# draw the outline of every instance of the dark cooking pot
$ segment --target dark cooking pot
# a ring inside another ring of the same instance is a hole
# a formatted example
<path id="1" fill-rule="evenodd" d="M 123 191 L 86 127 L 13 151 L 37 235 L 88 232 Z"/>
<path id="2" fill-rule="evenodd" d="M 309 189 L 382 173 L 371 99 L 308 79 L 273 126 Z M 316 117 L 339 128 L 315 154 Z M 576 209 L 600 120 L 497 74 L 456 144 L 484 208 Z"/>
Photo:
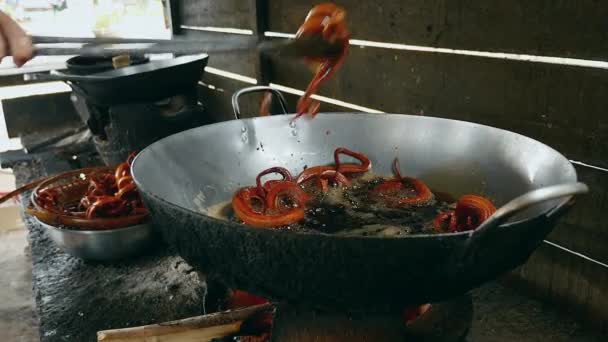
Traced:
<path id="1" fill-rule="evenodd" d="M 164 99 L 183 92 L 189 92 L 196 87 L 208 62 L 208 54 L 199 54 L 151 61 L 146 63 L 85 75 L 76 75 L 54 70 L 49 74 L 37 73 L 24 75 L 24 80 L 64 81 L 68 83 L 73 90 L 81 95 L 93 104 L 103 106 L 139 102 L 146 102 Z"/>
<path id="2" fill-rule="evenodd" d="M 564 156 L 544 144 L 516 133 L 468 122 L 429 117 L 392 114 L 341 113 L 322 113 L 313 119 L 303 118 L 291 123 L 292 116 L 271 116 L 223 122 L 191 129 L 160 140 L 141 151 L 133 163 L 132 172 L 156 225 L 166 240 L 194 267 L 219 278 L 231 287 L 242 289 L 268 298 L 330 309 L 397 312 L 410 305 L 445 300 L 466 292 L 524 263 L 573 203 L 572 198 L 589 190 L 584 184 L 578 183 L 575 169 Z M 208 216 L 210 206 L 229 201 L 238 187 L 251 184 L 260 170 L 280 165 L 297 174 L 307 165 L 331 164 L 333 150 L 342 146 L 364 153 L 372 159 L 373 171 L 391 175 L 391 162 L 398 156 L 404 174 L 422 179 L 431 187 L 457 196 L 467 193 L 482 193 L 494 200 L 500 209 L 474 232 L 392 237 L 352 237 L 258 229 Z"/>

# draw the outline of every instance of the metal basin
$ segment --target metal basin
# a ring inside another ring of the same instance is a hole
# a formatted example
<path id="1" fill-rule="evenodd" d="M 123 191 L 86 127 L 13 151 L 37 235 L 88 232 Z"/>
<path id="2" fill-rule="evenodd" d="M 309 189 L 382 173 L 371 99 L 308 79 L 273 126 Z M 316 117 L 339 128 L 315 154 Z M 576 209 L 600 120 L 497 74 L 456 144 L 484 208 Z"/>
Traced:
<path id="1" fill-rule="evenodd" d="M 155 232 L 150 224 L 142 224 L 120 229 L 94 231 L 92 230 L 74 230 L 59 228 L 49 225 L 35 218 L 36 221 L 45 228 L 47 233 L 57 246 L 65 252 L 71 255 L 85 260 L 98 261 L 109 261 L 122 259 L 134 256 L 143 252 L 155 242 Z"/>

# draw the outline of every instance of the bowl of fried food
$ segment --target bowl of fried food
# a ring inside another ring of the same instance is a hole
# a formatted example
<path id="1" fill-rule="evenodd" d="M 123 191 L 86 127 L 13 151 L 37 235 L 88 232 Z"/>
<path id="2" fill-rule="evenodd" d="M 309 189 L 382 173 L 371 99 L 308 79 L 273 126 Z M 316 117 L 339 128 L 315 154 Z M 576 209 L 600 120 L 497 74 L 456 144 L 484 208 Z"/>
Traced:
<path id="1" fill-rule="evenodd" d="M 32 192 L 29 206 L 25 211 L 34 217 L 46 230 L 49 236 L 59 248 L 67 253 L 85 260 L 104 261 L 121 259 L 135 255 L 145 250 L 155 242 L 155 234 L 149 222 L 149 213 L 143 204 L 136 186 L 130 174 L 130 165 L 135 154 L 132 154 L 127 161 L 115 167 L 95 167 L 70 171 L 42 180 Z"/>

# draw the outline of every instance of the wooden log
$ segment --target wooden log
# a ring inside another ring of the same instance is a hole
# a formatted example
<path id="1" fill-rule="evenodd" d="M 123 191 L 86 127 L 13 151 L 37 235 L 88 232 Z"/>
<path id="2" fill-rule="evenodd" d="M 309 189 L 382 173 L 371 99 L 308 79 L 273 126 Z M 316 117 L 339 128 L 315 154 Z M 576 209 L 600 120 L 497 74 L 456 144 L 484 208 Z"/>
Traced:
<path id="1" fill-rule="evenodd" d="M 98 341 L 109 342 L 146 342 L 150 341 L 167 342 L 198 342 L 211 341 L 214 339 L 232 336 L 241 333 L 247 334 L 248 332 L 242 330 L 247 320 L 254 319 L 260 314 L 270 312 L 274 310 L 273 304 L 262 304 L 246 308 L 226 311 L 168 322 L 137 327 L 100 331 L 97 333 Z"/>

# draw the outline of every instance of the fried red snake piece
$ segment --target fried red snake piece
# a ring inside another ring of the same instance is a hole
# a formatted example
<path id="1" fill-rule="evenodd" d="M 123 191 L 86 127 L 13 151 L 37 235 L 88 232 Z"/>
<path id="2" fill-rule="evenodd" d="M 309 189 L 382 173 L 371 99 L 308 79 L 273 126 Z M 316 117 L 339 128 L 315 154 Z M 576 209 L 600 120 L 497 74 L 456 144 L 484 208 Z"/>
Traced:
<path id="1" fill-rule="evenodd" d="M 115 176 L 111 174 L 105 173 L 103 174 L 97 174 L 91 175 L 90 179 L 90 183 L 89 187 L 87 191 L 87 196 L 106 196 L 114 194 L 118 190 Z"/>
<path id="2" fill-rule="evenodd" d="M 233 197 L 232 204 L 236 216 L 245 223 L 258 228 L 274 228 L 291 224 L 299 221 L 303 219 L 305 215 L 303 203 L 299 206 L 295 208 L 287 210 L 274 210 L 267 208 L 263 198 L 258 197 L 258 187 L 249 187 L 240 189 Z M 255 205 L 255 199 L 261 202 L 262 209 L 257 211 L 254 207 Z"/>
<path id="3" fill-rule="evenodd" d="M 321 173 L 318 178 L 321 187 L 323 192 L 327 192 L 329 188 L 329 184 L 330 180 L 339 186 L 350 186 L 351 182 L 345 175 L 336 170 L 326 170 Z"/>
<path id="4" fill-rule="evenodd" d="M 136 154 L 135 152 L 131 152 L 128 157 L 126 161 L 118 165 L 115 171 L 115 179 L 117 180 L 125 176 L 131 176 L 130 168 L 134 159 Z"/>
<path id="5" fill-rule="evenodd" d="M 446 211 L 438 215 L 433 222 L 434 227 L 437 231 L 444 232 L 461 232 L 475 229 L 492 215 L 496 210 L 494 204 L 488 199 L 484 197 L 476 195 L 463 195 L 457 201 L 455 210 Z"/>
<path id="6" fill-rule="evenodd" d="M 85 217 L 89 219 L 127 216 L 135 214 L 146 214 L 148 210 L 144 207 L 130 172 L 130 168 L 135 155 L 135 151 L 129 155 L 127 160 L 117 166 L 113 173 L 96 173 L 90 175 L 89 185 L 84 195 L 78 202 L 78 207 L 75 212 L 73 207 L 61 207 L 58 199 L 61 191 L 60 187 L 43 189 L 36 194 L 36 201 L 45 209 L 58 213 L 81 217 Z"/>
<path id="7" fill-rule="evenodd" d="M 346 26 L 345 21 L 346 13 L 344 9 L 331 3 L 322 3 L 312 8 L 296 33 L 296 39 L 304 36 L 315 35 L 321 35 L 323 39 L 341 46 L 341 51 L 337 56 L 321 58 L 305 58 L 306 62 L 316 67 L 316 71 L 314 76 L 303 95 L 299 100 L 297 106 L 297 114 L 294 120 L 305 114 L 310 114 L 312 118 L 319 112 L 320 102 L 313 100 L 311 96 L 316 93 L 321 84 L 329 79 L 342 65 L 344 61 L 348 50 L 350 34 Z"/>
<path id="8" fill-rule="evenodd" d="M 82 207 L 86 209 L 86 217 L 90 219 L 98 217 L 108 217 L 125 216 L 131 214 L 140 214 L 147 213 L 147 209 L 144 207 L 133 179 L 131 175 L 130 168 L 136 153 L 132 152 L 128 157 L 126 161 L 118 165 L 115 171 L 114 175 L 108 174 L 97 175 L 91 178 L 91 186 L 88 193 L 80 202 Z"/>
<path id="9" fill-rule="evenodd" d="M 86 210 L 86 217 L 90 219 L 104 217 L 113 217 L 124 216 L 128 215 L 131 211 L 130 204 L 126 201 L 116 197 L 112 196 L 99 196 L 94 198 L 94 200 Z"/>
<path id="10" fill-rule="evenodd" d="M 270 180 L 262 184 L 261 177 L 271 174 L 276 173 L 282 176 L 282 181 L 286 181 L 291 182 L 293 178 L 290 172 L 286 168 L 280 167 L 271 167 L 271 168 L 264 170 L 257 175 L 256 180 L 256 185 L 262 197 L 264 197 L 266 192 L 270 190 L 270 188 L 278 182 L 281 182 L 281 180 Z"/>
<path id="11" fill-rule="evenodd" d="M 295 206 L 303 208 L 309 197 L 302 189 L 302 188 L 292 181 L 276 181 L 270 189 L 266 192 L 265 199 L 265 203 L 267 211 L 281 211 L 293 209 Z M 280 200 L 286 199 L 292 204 L 286 204 Z"/>
<path id="12" fill-rule="evenodd" d="M 59 190 L 56 188 L 46 188 L 36 193 L 36 198 L 41 207 L 50 210 L 55 208 L 58 202 Z"/>
<path id="13" fill-rule="evenodd" d="M 373 192 L 377 197 L 389 204 L 402 206 L 405 205 L 424 205 L 430 202 L 434 197 L 434 196 L 430 189 L 420 180 L 415 178 L 402 176 L 400 170 L 398 159 L 396 158 L 393 163 L 393 171 L 396 178 L 385 181 L 373 188 Z M 404 197 L 402 195 L 403 191 L 409 189 L 414 190 L 415 196 L 409 197 L 410 196 Z"/>
<path id="14" fill-rule="evenodd" d="M 287 169 L 280 167 L 275 167 L 262 171 L 256 178 L 256 187 L 245 187 L 236 192 L 232 199 L 232 205 L 235 215 L 242 221 L 247 224 L 260 228 L 274 228 L 288 225 L 299 221 L 303 219 L 305 215 L 305 204 L 308 199 L 307 195 L 293 179 L 293 178 Z M 272 180 L 262 183 L 262 176 L 278 172 L 283 176 L 283 180 Z M 287 199 L 292 205 L 285 205 L 283 200 Z"/>
<path id="15" fill-rule="evenodd" d="M 325 189 L 327 185 L 326 181 L 323 181 L 323 178 L 329 180 L 333 174 L 333 180 L 343 184 L 350 183 L 343 181 L 347 180 L 345 176 L 349 174 L 367 172 L 372 168 L 371 161 L 367 156 L 362 153 L 357 152 L 341 147 L 334 150 L 334 166 L 316 166 L 305 169 L 296 179 L 296 183 L 300 185 L 314 178 L 322 179 L 320 181 L 321 186 Z M 360 161 L 360 164 L 348 163 L 342 163 L 340 160 L 340 155 L 346 155 L 354 158 Z"/>
<path id="16" fill-rule="evenodd" d="M 266 92 L 263 96 L 260 106 L 260 116 L 269 116 L 270 114 L 270 110 L 272 102 L 272 98 L 273 94 L 270 92 Z"/>

